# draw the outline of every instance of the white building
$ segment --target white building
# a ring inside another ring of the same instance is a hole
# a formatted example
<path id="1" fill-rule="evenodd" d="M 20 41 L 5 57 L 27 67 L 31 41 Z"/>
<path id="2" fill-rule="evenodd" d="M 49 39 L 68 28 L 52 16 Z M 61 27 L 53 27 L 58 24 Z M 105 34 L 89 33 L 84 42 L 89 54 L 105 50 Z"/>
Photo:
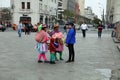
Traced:
<path id="1" fill-rule="evenodd" d="M 27 18 L 31 19 L 31 23 L 34 24 L 39 23 L 37 22 L 41 22 L 44 23 L 49 24 L 49 22 L 53 20 L 56 16 L 57 7 L 58 3 L 58 0 L 48 0 L 50 1 L 46 0 L 11 0 L 11 5 L 13 16 L 12 14 L 13 19 L 12 19 L 13 21 L 12 22 L 16 24 L 18 24 L 18 23 L 20 19 L 20 17 L 29 17 Z"/>
<path id="2" fill-rule="evenodd" d="M 58 0 L 58 4 L 57 11 L 57 19 L 64 17 L 63 16 L 62 14 L 64 10 L 63 9 L 63 0 Z"/>
<path id="3" fill-rule="evenodd" d="M 84 10 L 85 4 L 85 0 L 78 0 L 80 12 L 81 17 L 82 16 L 84 16 Z"/>
<path id="4" fill-rule="evenodd" d="M 84 12 L 85 10 L 84 15 L 84 16 L 89 19 L 94 20 L 92 19 L 96 16 L 95 15 L 92 11 L 91 7 L 86 7 L 88 8 L 85 8 Z"/>

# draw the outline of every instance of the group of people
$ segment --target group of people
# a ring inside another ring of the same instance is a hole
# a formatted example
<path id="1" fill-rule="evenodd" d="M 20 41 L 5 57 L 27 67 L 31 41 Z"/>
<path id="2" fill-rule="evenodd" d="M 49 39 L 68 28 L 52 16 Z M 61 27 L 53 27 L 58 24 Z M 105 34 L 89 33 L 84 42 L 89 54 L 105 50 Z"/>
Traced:
<path id="1" fill-rule="evenodd" d="M 76 33 L 74 25 L 72 22 L 70 22 L 66 25 L 68 25 L 69 30 L 67 34 L 67 36 L 64 42 L 64 37 L 63 33 L 59 30 L 59 24 L 55 24 L 52 31 L 47 31 L 47 28 L 45 24 L 42 24 L 39 28 L 38 26 L 38 31 L 35 38 L 37 43 L 36 49 L 37 48 L 39 54 L 38 55 L 38 63 L 42 63 L 43 62 L 41 58 L 43 58 L 45 63 L 55 64 L 56 61 L 61 60 L 63 60 L 62 56 L 64 48 L 64 44 L 65 45 L 68 47 L 69 53 L 69 57 L 67 61 L 66 62 L 66 63 L 73 62 L 74 62 L 75 53 L 74 50 L 74 45 L 76 41 L 75 34 L 76 36 Z M 50 55 L 50 59 L 49 61 L 46 57 L 46 54 L 49 50 Z M 59 55 L 59 59 L 57 57 L 57 52 Z"/>
<path id="2" fill-rule="evenodd" d="M 86 36 L 86 31 L 88 30 L 87 23 L 86 25 L 83 21 L 83 23 L 80 27 L 81 31 L 82 29 L 83 38 L 87 37 Z M 100 21 L 97 27 L 98 31 L 98 38 L 101 38 L 103 27 L 102 23 Z"/>
<path id="3" fill-rule="evenodd" d="M 19 21 L 19 24 L 17 25 L 17 29 L 19 37 L 21 37 L 22 31 L 23 26 L 24 28 L 25 35 L 29 35 L 31 30 L 33 26 L 30 22 L 30 21 L 27 22 L 23 24 L 22 21 Z"/>
<path id="4" fill-rule="evenodd" d="M 37 29 L 38 29 L 37 33 L 35 37 L 36 42 L 37 42 L 36 48 L 39 54 L 38 55 L 38 63 L 42 63 L 43 62 L 41 58 L 43 58 L 45 63 L 55 64 L 55 61 L 62 60 L 63 60 L 62 56 L 64 48 L 64 44 L 67 48 L 68 46 L 69 56 L 69 57 L 67 61 L 65 62 L 67 63 L 76 61 L 75 60 L 75 56 L 74 45 L 76 41 L 76 31 L 75 26 L 73 22 L 70 22 L 65 25 L 67 26 L 66 29 L 69 29 L 67 33 L 66 39 L 63 34 L 59 29 L 59 24 L 55 24 L 52 31 L 47 31 L 47 26 L 44 24 L 40 24 Z M 84 23 L 80 26 L 81 28 L 84 39 L 86 36 L 86 31 L 88 28 L 86 24 Z M 102 31 L 103 28 L 101 23 L 99 23 L 98 28 L 98 37 L 101 37 Z M 21 30 L 22 24 L 23 23 L 19 22 L 18 27 L 18 32 L 20 38 L 21 36 Z M 47 59 L 46 54 L 49 50 L 50 54 L 50 60 Z M 57 52 L 59 55 L 59 60 L 57 57 Z"/>

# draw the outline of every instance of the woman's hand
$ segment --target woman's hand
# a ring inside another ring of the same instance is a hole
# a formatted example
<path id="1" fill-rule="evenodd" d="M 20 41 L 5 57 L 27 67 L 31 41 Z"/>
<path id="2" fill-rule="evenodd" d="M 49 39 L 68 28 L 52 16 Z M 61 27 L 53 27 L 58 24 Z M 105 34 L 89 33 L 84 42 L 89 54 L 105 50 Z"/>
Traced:
<path id="1" fill-rule="evenodd" d="M 65 44 L 66 47 L 68 47 L 68 44 Z"/>

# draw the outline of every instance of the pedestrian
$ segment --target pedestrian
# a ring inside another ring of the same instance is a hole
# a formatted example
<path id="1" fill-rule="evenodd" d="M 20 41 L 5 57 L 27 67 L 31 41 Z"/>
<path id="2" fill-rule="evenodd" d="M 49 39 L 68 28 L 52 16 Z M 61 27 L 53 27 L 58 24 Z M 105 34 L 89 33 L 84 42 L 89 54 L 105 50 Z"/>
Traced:
<path id="1" fill-rule="evenodd" d="M 67 48 L 68 46 L 69 53 L 69 57 L 67 61 L 65 62 L 67 63 L 76 61 L 75 60 L 75 56 L 74 45 L 76 41 L 75 35 L 76 37 L 76 32 L 75 27 L 73 22 L 69 22 L 68 25 L 69 30 L 67 34 L 66 41 L 65 41 Z"/>
<path id="2" fill-rule="evenodd" d="M 101 38 L 103 27 L 101 22 L 99 22 L 98 29 L 98 38 Z"/>
<path id="3" fill-rule="evenodd" d="M 38 30 L 39 32 L 42 28 L 42 23 L 40 24 L 38 24 Z"/>
<path id="4" fill-rule="evenodd" d="M 61 45 L 60 40 L 63 40 L 64 36 L 63 34 L 59 29 L 59 24 L 55 24 L 54 27 L 53 31 L 52 31 L 49 33 L 51 37 L 55 39 L 56 42 L 58 42 L 58 45 L 55 50 L 56 50 L 55 53 L 55 60 L 58 61 L 57 54 L 58 52 L 59 56 L 59 59 L 62 60 L 63 60 L 62 56 L 64 47 L 64 44 L 62 44 Z"/>
<path id="5" fill-rule="evenodd" d="M 48 42 L 49 40 L 49 39 L 48 35 L 46 31 L 46 27 L 47 29 L 46 25 L 42 25 L 42 29 L 40 30 L 41 31 L 36 34 L 36 38 L 35 38 L 37 42 L 37 49 L 39 53 L 38 56 L 38 63 L 42 63 L 43 61 L 42 62 L 41 57 L 43 57 L 45 63 L 46 63 L 50 62 L 47 60 L 46 54 L 48 50 L 47 40 Z"/>
<path id="6" fill-rule="evenodd" d="M 20 20 L 18 26 L 17 24 L 17 29 L 19 37 L 21 37 L 22 31 L 21 30 L 22 26 L 22 22 Z"/>
<path id="7" fill-rule="evenodd" d="M 55 64 L 55 48 L 56 48 L 54 44 L 55 40 L 56 39 L 52 38 L 51 37 L 49 46 L 50 54 L 50 64 Z"/>
<path id="8" fill-rule="evenodd" d="M 68 34 L 67 33 L 67 25 L 64 25 L 64 33 Z"/>
<path id="9" fill-rule="evenodd" d="M 86 30 L 88 30 L 87 23 L 86 25 L 84 21 L 83 24 L 80 26 L 82 31 L 83 37 L 84 39 L 86 36 Z"/>

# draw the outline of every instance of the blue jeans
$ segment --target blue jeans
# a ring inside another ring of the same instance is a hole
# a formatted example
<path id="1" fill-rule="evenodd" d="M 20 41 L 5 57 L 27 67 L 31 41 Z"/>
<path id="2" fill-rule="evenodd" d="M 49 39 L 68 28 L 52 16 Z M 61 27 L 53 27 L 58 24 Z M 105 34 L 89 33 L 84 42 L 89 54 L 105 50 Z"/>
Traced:
<path id="1" fill-rule="evenodd" d="M 18 32 L 19 37 L 21 37 L 21 33 L 22 33 L 21 29 L 19 29 Z"/>

